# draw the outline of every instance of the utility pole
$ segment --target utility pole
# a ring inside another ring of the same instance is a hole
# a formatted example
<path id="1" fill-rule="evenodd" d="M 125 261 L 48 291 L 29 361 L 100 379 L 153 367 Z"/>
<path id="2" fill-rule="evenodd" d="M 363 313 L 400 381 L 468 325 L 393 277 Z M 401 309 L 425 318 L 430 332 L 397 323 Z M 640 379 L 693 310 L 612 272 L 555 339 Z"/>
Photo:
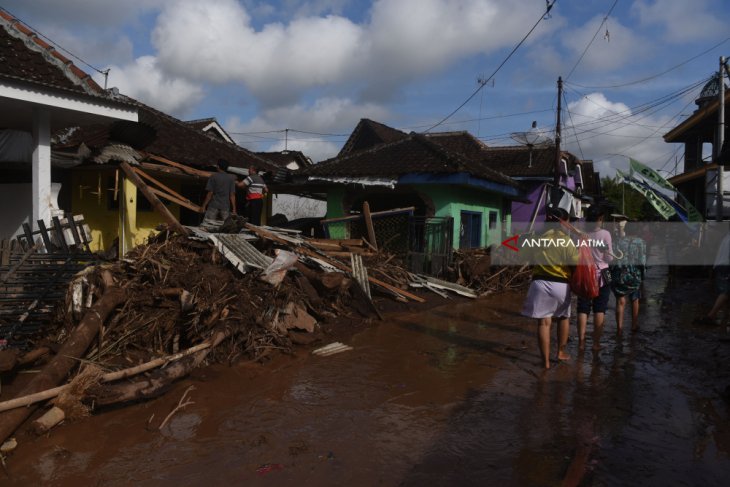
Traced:
<path id="1" fill-rule="evenodd" d="M 560 183 L 561 148 L 561 107 L 563 84 L 562 77 L 558 77 L 558 89 L 557 112 L 556 130 L 555 141 L 556 149 L 554 173 L 554 187 L 559 189 Z"/>
<path id="2" fill-rule="evenodd" d="M 720 62 L 718 75 L 719 87 L 719 102 L 718 129 L 715 148 L 715 160 L 717 164 L 717 184 L 716 207 L 716 221 L 723 222 L 724 204 L 724 198 L 723 177 L 724 171 L 720 160 L 720 156 L 724 142 L 725 122 L 725 84 L 724 80 L 725 60 L 725 56 L 720 56 Z"/>

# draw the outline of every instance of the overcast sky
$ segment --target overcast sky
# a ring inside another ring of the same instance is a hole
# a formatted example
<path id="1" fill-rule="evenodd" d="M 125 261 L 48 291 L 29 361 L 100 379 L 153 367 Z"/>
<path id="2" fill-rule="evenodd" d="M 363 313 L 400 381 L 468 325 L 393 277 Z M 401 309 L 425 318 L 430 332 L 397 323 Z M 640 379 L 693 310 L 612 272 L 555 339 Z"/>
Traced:
<path id="1" fill-rule="evenodd" d="M 479 87 L 477 80 L 488 78 L 545 12 L 546 0 L 282 0 L 270 2 L 247 0 L 0 0 L 2 7 L 98 69 L 112 68 L 107 82 L 124 93 L 185 120 L 215 116 L 240 144 L 254 151 L 300 149 L 316 161 L 335 155 L 360 119 L 369 118 L 409 132 L 427 130 L 463 103 Z M 528 130 L 533 120 L 549 135 L 554 131 L 558 75 L 565 79 L 564 146 L 579 157 L 595 160 L 603 175 L 627 167 L 627 155 L 672 173 L 681 147 L 664 143 L 661 136 L 697 108 L 693 102 L 702 87 L 699 83 L 718 70 L 719 55 L 730 56 L 730 1 L 720 0 L 557 0 L 552 10 L 488 84 L 459 111 L 433 131 L 467 130 L 489 145 L 515 145 L 509 134 Z M 102 84 L 104 77 L 77 61 Z"/>

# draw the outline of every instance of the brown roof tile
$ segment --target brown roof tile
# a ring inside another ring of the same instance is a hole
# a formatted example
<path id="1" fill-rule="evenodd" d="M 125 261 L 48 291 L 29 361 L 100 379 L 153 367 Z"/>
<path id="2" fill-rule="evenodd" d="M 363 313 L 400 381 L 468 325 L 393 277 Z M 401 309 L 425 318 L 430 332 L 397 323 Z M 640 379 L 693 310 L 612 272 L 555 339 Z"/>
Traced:
<path id="1" fill-rule="evenodd" d="M 408 134 L 378 122 L 368 119 L 361 119 L 337 156 L 339 157 L 356 152 L 369 149 L 380 144 L 391 142 L 405 138 Z"/>
<path id="2" fill-rule="evenodd" d="M 518 187 L 514 180 L 480 162 L 451 151 L 433 141 L 433 137 L 413 133 L 395 141 L 375 146 L 369 149 L 334 158 L 314 165 L 304 171 L 307 176 L 338 177 L 388 177 L 395 178 L 408 174 L 419 173 L 442 174 L 468 173 L 475 177 L 508 185 Z"/>
<path id="3" fill-rule="evenodd" d="M 106 92 L 85 72 L 77 67 L 67 58 L 58 52 L 54 47 L 43 40 L 35 33 L 5 12 L 0 10 L 0 77 L 21 81 L 83 94 L 99 96 L 107 96 Z"/>
<path id="4" fill-rule="evenodd" d="M 231 166 L 245 168 L 253 165 L 264 171 L 276 171 L 276 166 L 264 158 L 233 143 L 229 143 L 209 136 L 191 125 L 128 97 L 124 97 L 128 103 L 135 105 L 138 109 L 140 123 L 154 129 L 156 138 L 142 149 L 146 152 L 197 168 L 215 166 L 219 159 L 226 159 Z M 66 147 L 76 147 L 82 142 L 93 150 L 98 151 L 111 141 L 110 135 L 113 125 L 90 125 L 80 127 L 71 134 L 61 146 Z"/>

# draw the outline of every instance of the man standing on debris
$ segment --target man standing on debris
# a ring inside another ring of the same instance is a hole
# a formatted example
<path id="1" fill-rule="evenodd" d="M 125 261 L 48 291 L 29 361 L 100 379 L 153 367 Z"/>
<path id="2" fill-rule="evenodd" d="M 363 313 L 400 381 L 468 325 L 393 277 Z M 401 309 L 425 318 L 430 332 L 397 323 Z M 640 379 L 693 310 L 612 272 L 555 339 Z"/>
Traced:
<path id="1" fill-rule="evenodd" d="M 545 370 L 550 368 L 550 343 L 552 320 L 555 316 L 558 321 L 558 340 L 557 361 L 566 361 L 571 359 L 566 350 L 569 331 L 569 322 L 571 306 L 571 294 L 569 282 L 573 267 L 578 264 L 578 252 L 574 245 L 566 245 L 570 238 L 562 229 L 558 223 L 568 221 L 569 216 L 566 210 L 556 207 L 547 209 L 547 220 L 552 226 L 541 236 L 540 241 L 552 243 L 532 249 L 534 262 L 533 276 L 522 311 L 522 315 L 537 319 L 537 333 L 539 349 Z"/>
<path id="2" fill-rule="evenodd" d="M 213 173 L 208 179 L 206 186 L 207 193 L 202 206 L 202 210 L 205 214 L 203 221 L 209 223 L 214 220 L 225 220 L 231 213 L 236 214 L 235 188 L 236 181 L 234 176 L 226 171 L 230 165 L 227 161 L 220 159 L 217 164 L 217 172 Z"/>
<path id="3" fill-rule="evenodd" d="M 249 222 L 255 225 L 261 225 L 261 215 L 263 208 L 264 197 L 268 193 L 268 189 L 262 177 L 256 172 L 256 168 L 253 165 L 249 167 L 249 175 L 242 181 L 236 183 L 237 186 L 246 189 L 246 197 Z"/>

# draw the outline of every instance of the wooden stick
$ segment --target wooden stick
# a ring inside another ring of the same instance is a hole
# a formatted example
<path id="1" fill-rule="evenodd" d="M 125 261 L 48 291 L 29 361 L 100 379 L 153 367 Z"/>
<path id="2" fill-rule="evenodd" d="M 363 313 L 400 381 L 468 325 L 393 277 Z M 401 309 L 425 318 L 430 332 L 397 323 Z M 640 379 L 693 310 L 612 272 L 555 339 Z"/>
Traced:
<path id="1" fill-rule="evenodd" d="M 189 405 L 194 404 L 194 402 L 190 400 L 186 400 L 187 395 L 191 390 L 195 390 L 195 386 L 189 386 L 185 391 L 177 405 L 164 419 L 157 430 L 162 430 L 172 416 L 179 410 Z"/>
<path id="2" fill-rule="evenodd" d="M 335 267 L 352 275 L 352 269 L 346 265 L 336 260 L 327 257 L 304 247 L 296 247 L 293 252 L 324 260 Z M 421 303 L 426 301 L 425 299 L 372 277 L 368 275 L 368 281 L 399 295 Z M 263 238 L 279 243 L 290 247 L 290 243 L 263 229 L 257 226 L 246 223 L 244 227 Z"/>
<path id="3" fill-rule="evenodd" d="M 126 162 L 120 162 L 119 164 L 122 169 L 131 182 L 139 189 L 148 200 L 156 211 L 166 220 L 172 230 L 182 235 L 188 235 L 188 230 L 180 224 L 177 220 L 157 197 Z"/>
<path id="4" fill-rule="evenodd" d="M 21 390 L 20 395 L 25 396 L 43 391 L 65 379 L 72 368 L 78 363 L 75 357 L 81 357 L 87 349 L 98 332 L 99 328 L 116 307 L 126 300 L 126 293 L 118 288 L 111 288 L 106 290 L 104 294 L 86 313 L 81 321 L 63 345 L 56 356 Z M 0 443 L 6 440 L 33 412 L 35 408 L 19 408 L 9 412 L 6 407 L 4 414 L 0 414 Z"/>
<path id="5" fill-rule="evenodd" d="M 164 191 L 159 191 L 157 194 L 194 211 L 200 212 L 201 208 L 185 197 L 175 191 L 160 181 L 143 171 L 137 167 L 133 167 L 133 170 L 143 178 L 159 186 Z M 154 190 L 157 188 L 149 188 Z"/>
<path id="6" fill-rule="evenodd" d="M 369 243 L 374 250 L 377 251 L 377 245 L 374 227 L 370 210 L 369 204 L 366 200 L 363 204 L 363 214 L 368 234 L 368 239 Z"/>
<path id="7" fill-rule="evenodd" d="M 104 382 L 111 382 L 125 378 L 131 377 L 178 360 L 205 349 L 210 348 L 213 342 L 207 341 L 176 354 L 155 359 L 151 361 L 130 368 L 108 373 L 103 375 L 101 381 Z M 35 403 L 56 397 L 70 385 L 66 384 L 61 386 L 1 402 L 0 403 L 0 412 L 22 407 L 28 406 Z"/>
<path id="8" fill-rule="evenodd" d="M 155 188 L 150 187 L 150 191 L 151 191 L 156 195 L 165 199 L 171 202 L 187 208 L 198 213 L 202 213 L 202 208 L 194 204 L 188 200 L 182 200 L 175 197 Z"/>
<path id="9" fill-rule="evenodd" d="M 187 165 L 172 161 L 163 157 L 147 153 L 141 153 L 146 156 L 146 158 L 161 162 L 168 165 L 179 169 L 188 174 L 206 178 L 210 177 L 213 173 L 206 171 L 196 169 L 191 167 Z"/>

